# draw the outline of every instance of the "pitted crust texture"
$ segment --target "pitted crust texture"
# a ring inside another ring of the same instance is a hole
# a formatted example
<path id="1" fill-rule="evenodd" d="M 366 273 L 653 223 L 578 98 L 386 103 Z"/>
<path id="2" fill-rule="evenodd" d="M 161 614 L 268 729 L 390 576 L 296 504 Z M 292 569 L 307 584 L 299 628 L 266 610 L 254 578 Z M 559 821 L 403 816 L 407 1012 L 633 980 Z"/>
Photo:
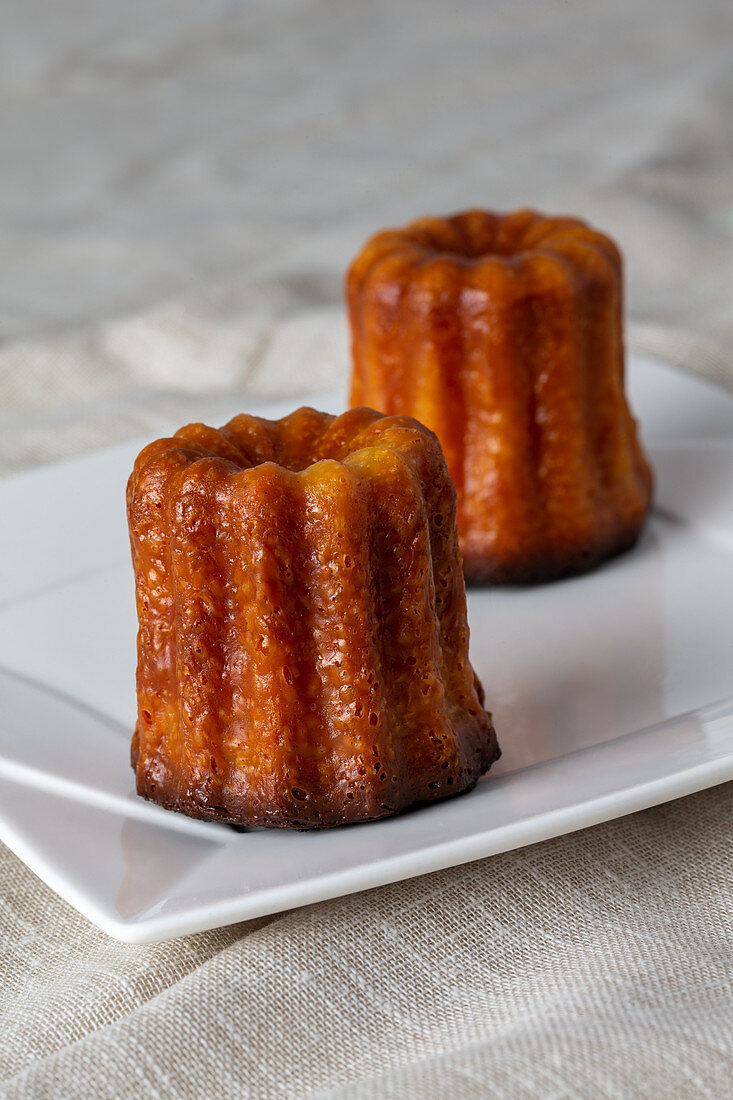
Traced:
<path id="1" fill-rule="evenodd" d="M 499 754 L 481 687 L 469 663 L 465 596 L 455 517 L 455 494 L 437 438 L 417 421 L 358 408 L 336 418 L 304 407 L 278 422 L 240 415 L 218 430 L 194 423 L 142 450 L 128 484 L 128 513 L 138 608 L 138 722 L 131 751 L 140 795 L 193 816 L 240 824 L 308 828 L 371 820 L 471 789 Z"/>

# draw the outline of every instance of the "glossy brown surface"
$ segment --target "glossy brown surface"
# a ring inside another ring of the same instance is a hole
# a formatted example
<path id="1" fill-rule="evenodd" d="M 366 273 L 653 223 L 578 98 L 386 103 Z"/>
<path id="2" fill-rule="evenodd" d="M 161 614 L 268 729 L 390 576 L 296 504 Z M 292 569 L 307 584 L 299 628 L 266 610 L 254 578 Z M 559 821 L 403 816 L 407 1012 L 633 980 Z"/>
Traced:
<path id="1" fill-rule="evenodd" d="M 543 580 L 585 570 L 636 542 L 651 500 L 652 479 L 625 396 L 622 327 L 622 267 L 620 254 L 610 239 L 574 217 L 547 218 L 526 209 L 502 216 L 477 210 L 450 217 L 421 219 L 402 229 L 382 231 L 369 240 L 348 271 L 347 288 L 353 355 L 351 405 L 368 404 L 388 414 L 411 414 L 438 434 L 458 496 L 458 523 L 467 579 L 478 582 L 519 582 Z"/>
<path id="2" fill-rule="evenodd" d="M 470 789 L 499 753 L 481 688 L 468 661 L 468 626 L 455 519 L 455 495 L 437 439 L 416 421 L 358 408 L 337 418 L 303 408 L 278 422 L 240 415 L 219 431 L 196 423 L 143 449 L 128 484 L 128 512 L 138 607 L 138 722 L 131 751 L 140 795 L 194 816 L 245 824 L 308 828 L 374 819 Z"/>

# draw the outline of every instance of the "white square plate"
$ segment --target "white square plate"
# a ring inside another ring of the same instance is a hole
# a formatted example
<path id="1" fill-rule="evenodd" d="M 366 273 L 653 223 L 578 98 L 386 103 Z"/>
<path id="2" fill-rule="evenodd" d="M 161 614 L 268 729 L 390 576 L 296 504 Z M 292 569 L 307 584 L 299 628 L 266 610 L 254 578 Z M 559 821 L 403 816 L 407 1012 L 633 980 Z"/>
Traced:
<path id="1" fill-rule="evenodd" d="M 135 616 L 124 507 L 124 484 L 140 444 L 127 445 L 20 475 L 0 485 L 0 837 L 58 893 L 109 934 L 134 943 L 160 940 L 356 891 L 536 842 L 695 791 L 733 776 L 733 398 L 711 386 L 652 362 L 631 359 L 630 393 L 657 476 L 656 509 L 637 548 L 585 577 L 528 589 L 473 590 L 469 596 L 472 659 L 484 686 L 505 755 L 472 794 L 382 822 L 311 833 L 234 830 L 168 813 L 135 797 L 128 748 L 134 717 Z M 338 412 L 343 395 L 316 395 L 312 403 Z M 241 408 L 202 409 L 221 422 Z M 291 404 L 249 410 L 281 416 Z"/>

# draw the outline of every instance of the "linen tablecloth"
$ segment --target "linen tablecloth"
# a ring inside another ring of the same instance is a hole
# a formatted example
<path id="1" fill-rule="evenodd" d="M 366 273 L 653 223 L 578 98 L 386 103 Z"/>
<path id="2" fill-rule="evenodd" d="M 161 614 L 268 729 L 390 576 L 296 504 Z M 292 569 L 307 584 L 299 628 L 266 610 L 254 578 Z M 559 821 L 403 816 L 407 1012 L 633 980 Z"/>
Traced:
<path id="1" fill-rule="evenodd" d="M 631 344 L 733 387 L 733 7 L 728 0 L 517 3 L 284 0 L 278 3 L 74 2 L 54 6 L 26 0 L 5 10 L 0 49 L 0 258 L 4 277 L 0 316 L 0 471 L 6 473 L 137 435 L 152 436 L 228 404 L 232 412 L 265 395 L 302 399 L 313 390 L 343 384 L 348 359 L 340 283 L 345 266 L 368 232 L 415 216 L 477 205 L 578 212 L 616 236 L 626 253 Z M 0 846 L 0 1094 L 4 1097 L 503 1097 L 733 1097 L 731 785 L 553 841 L 364 894 L 155 946 L 123 946 L 95 930 Z"/>

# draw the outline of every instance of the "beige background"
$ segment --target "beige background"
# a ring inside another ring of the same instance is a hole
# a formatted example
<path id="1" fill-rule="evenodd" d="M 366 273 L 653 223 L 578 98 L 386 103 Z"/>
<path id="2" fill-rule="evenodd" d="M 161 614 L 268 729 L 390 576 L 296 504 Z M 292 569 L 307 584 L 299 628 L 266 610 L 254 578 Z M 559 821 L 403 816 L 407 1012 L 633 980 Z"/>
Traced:
<path id="1" fill-rule="evenodd" d="M 248 395 L 300 395 L 343 382 L 347 351 L 340 295 L 342 271 L 367 232 L 421 213 L 525 204 L 586 215 L 618 238 L 626 254 L 632 343 L 733 386 L 733 11 L 730 0 L 565 2 L 275 2 L 41 3 L 19 0 L 6 6 L 0 40 L 0 262 L 0 471 L 7 472 L 135 435 L 152 435 L 216 407 L 246 408 Z M 126 947 L 109 940 L 54 897 L 4 848 L 0 852 L 0 1096 L 501 1097 L 732 1097 L 731 788 L 727 786 L 530 849 L 290 914 L 152 947 Z"/>

